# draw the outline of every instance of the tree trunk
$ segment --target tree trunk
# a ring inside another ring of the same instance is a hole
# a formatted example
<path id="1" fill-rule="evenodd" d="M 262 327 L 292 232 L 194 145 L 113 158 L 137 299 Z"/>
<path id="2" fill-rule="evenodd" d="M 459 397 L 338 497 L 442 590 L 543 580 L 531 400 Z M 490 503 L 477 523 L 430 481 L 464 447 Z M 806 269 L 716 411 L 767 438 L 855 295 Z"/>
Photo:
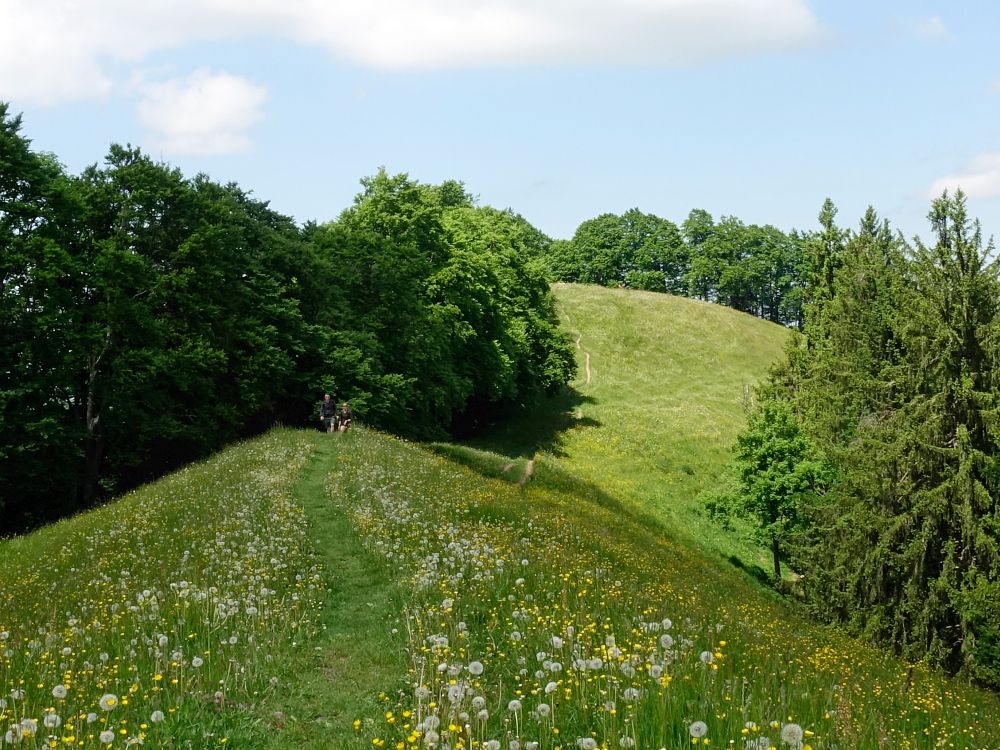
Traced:
<path id="1" fill-rule="evenodd" d="M 106 332 L 105 342 L 99 354 L 91 359 L 88 371 L 85 424 L 86 429 L 85 446 L 85 468 L 82 492 L 82 500 L 85 507 L 91 505 L 96 498 L 101 466 L 105 447 L 105 442 L 101 423 L 101 408 L 97 391 L 99 368 L 101 361 L 109 349 L 112 341 L 112 333 L 110 327 Z"/>
<path id="2" fill-rule="evenodd" d="M 780 544 L 777 537 L 773 535 L 771 545 L 773 557 L 773 561 L 775 580 L 778 584 L 781 582 L 780 550 Z"/>

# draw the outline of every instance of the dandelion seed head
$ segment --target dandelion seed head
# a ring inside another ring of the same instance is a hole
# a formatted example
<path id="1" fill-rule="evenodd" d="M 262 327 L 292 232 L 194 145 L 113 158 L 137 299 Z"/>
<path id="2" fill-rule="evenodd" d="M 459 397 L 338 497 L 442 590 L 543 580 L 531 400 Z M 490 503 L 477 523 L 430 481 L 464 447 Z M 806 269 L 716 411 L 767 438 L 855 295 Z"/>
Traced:
<path id="1" fill-rule="evenodd" d="M 703 721 L 694 721 L 689 727 L 689 733 L 691 737 L 697 739 L 705 736 L 708 730 L 707 724 Z"/>
<path id="2" fill-rule="evenodd" d="M 804 737 L 804 731 L 800 725 L 793 723 L 788 723 L 783 726 L 781 730 L 781 737 L 782 741 L 795 747 L 801 745 Z"/>

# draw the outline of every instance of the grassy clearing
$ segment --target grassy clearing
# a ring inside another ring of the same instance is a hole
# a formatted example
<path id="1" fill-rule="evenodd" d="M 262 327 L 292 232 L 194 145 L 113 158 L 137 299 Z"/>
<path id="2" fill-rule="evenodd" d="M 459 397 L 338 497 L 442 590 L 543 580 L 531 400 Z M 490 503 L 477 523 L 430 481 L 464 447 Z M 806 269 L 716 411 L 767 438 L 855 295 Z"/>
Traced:
<path id="1" fill-rule="evenodd" d="M 271 730 L 261 708 L 290 681 L 290 657 L 315 635 L 323 584 L 312 556 L 302 507 L 291 498 L 290 489 L 313 449 L 305 434 L 279 430 L 261 439 L 233 448 L 101 508 L 0 545 L 0 742 L 23 748 L 70 746 L 101 749 L 144 744 L 162 748 L 251 747 Z"/>
<path id="2" fill-rule="evenodd" d="M 781 603 L 751 592 L 728 570 L 664 536 L 655 525 L 635 521 L 616 500 L 548 462 L 538 463 L 533 480 L 525 486 L 490 478 L 412 445 L 358 429 L 332 475 L 339 490 L 329 500 L 350 516 L 363 544 L 395 577 L 404 600 L 405 624 L 390 628 L 384 646 L 406 657 L 408 672 L 383 688 L 378 709 L 361 714 L 353 746 L 568 750 L 572 748 L 683 748 L 693 744 L 748 748 L 1000 748 L 997 697 L 948 682 L 916 665 L 905 664 L 829 630 L 804 623 Z M 386 628 L 397 611 L 385 610 Z"/>
<path id="3" fill-rule="evenodd" d="M 663 294 L 571 284 L 555 284 L 554 289 L 564 328 L 577 343 L 579 374 L 570 391 L 470 442 L 470 446 L 507 455 L 531 455 L 536 449 L 556 457 L 567 472 L 596 484 L 630 507 L 660 519 L 667 530 L 712 555 L 728 559 L 766 578 L 770 564 L 768 554 L 749 538 L 746 527 L 738 527 L 736 535 L 725 533 L 705 517 L 697 494 L 714 486 L 727 461 L 736 435 L 745 422 L 744 401 L 748 389 L 764 377 L 770 364 L 777 360 L 790 334 L 787 329 L 724 307 Z"/>

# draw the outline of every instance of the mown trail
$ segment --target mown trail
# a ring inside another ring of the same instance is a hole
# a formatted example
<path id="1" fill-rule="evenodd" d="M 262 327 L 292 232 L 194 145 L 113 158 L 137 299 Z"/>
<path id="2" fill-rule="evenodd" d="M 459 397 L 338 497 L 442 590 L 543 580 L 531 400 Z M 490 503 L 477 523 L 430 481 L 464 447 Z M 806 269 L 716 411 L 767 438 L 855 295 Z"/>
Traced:
<path id="1" fill-rule="evenodd" d="M 402 605 L 385 570 L 359 543 L 355 530 L 339 505 L 331 502 L 332 483 L 344 451 L 350 451 L 356 434 L 349 431 L 343 434 L 315 434 L 316 450 L 292 491 L 309 518 L 309 533 L 328 586 L 321 622 L 322 631 L 309 656 L 298 665 L 295 680 L 274 704 L 271 721 L 274 731 L 266 748 L 321 747 L 343 747 L 354 736 L 353 719 L 376 712 L 379 692 L 406 668 L 397 649 L 387 648 L 388 633 L 395 625 L 386 613 L 400 613 Z"/>
<path id="2" fill-rule="evenodd" d="M 570 750 L 576 747 L 679 749 L 698 743 L 744 747 L 797 747 L 801 750 L 961 747 L 998 748 L 995 696 L 984 695 L 823 628 L 801 621 L 788 607 L 745 587 L 731 572 L 664 536 L 658 524 L 638 519 L 600 489 L 572 477 L 542 456 L 531 482 L 521 486 L 517 474 L 499 482 L 506 456 L 481 454 L 475 471 L 409 443 L 359 428 L 345 435 L 311 435 L 315 449 L 294 490 L 309 519 L 309 534 L 325 583 L 321 629 L 268 706 L 271 737 L 264 747 L 507 748 Z M 781 744 L 785 730 L 803 731 L 807 740 Z"/>

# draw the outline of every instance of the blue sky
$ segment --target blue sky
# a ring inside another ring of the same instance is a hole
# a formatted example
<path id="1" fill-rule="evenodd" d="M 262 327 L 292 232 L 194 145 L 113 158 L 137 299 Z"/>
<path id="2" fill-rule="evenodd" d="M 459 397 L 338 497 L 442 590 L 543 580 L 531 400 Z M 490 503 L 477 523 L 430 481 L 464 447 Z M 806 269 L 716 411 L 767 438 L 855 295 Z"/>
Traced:
<path id="1" fill-rule="evenodd" d="M 515 210 L 552 237 L 568 237 L 587 218 L 634 207 L 680 222 L 693 207 L 790 230 L 812 228 L 824 197 L 833 198 L 842 224 L 854 226 L 869 203 L 907 236 L 926 233 L 930 196 L 961 183 L 987 233 L 1000 233 L 1000 57 L 993 37 L 1000 26 L 1000 2 L 882 2 L 779 0 L 418 0 L 176 0 L 163 2 L 0 0 L 0 97 L 24 115 L 23 131 L 39 150 L 53 151 L 73 173 L 101 160 L 112 142 L 137 144 L 190 175 L 203 171 L 218 181 L 234 181 L 298 221 L 331 219 L 352 202 L 361 178 L 383 166 L 427 183 L 459 178 L 482 203 Z"/>

